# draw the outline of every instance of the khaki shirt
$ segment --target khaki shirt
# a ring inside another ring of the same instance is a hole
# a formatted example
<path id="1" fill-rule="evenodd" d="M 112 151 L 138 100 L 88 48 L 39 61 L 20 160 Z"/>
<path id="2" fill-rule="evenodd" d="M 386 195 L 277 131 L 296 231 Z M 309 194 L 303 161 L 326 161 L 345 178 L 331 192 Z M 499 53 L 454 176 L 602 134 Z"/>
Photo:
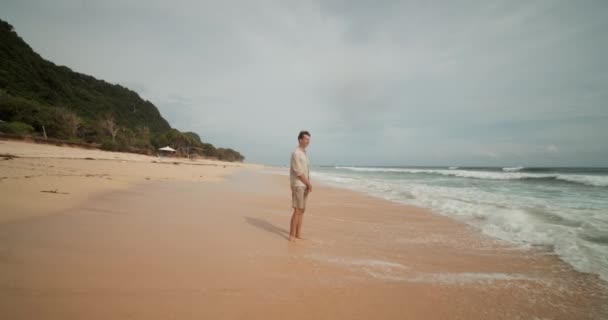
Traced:
<path id="1" fill-rule="evenodd" d="M 297 176 L 304 174 L 305 178 L 309 178 L 309 161 L 307 155 L 305 151 L 298 147 L 291 155 L 290 168 L 290 181 L 291 187 L 307 187 Z"/>

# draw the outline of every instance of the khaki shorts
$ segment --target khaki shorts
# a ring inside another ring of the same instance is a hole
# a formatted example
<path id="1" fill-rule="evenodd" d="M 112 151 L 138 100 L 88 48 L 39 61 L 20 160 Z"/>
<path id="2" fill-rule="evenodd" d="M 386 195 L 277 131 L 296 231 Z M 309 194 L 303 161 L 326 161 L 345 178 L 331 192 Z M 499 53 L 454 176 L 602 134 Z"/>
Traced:
<path id="1" fill-rule="evenodd" d="M 306 187 L 292 187 L 292 207 L 295 208 L 301 209 L 305 209 L 308 192 L 306 192 Z"/>

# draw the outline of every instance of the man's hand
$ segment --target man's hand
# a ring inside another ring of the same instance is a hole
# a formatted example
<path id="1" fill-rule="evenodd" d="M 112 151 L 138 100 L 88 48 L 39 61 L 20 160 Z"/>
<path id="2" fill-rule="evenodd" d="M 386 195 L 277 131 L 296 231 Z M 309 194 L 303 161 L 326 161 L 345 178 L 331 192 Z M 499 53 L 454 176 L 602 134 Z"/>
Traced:
<path id="1" fill-rule="evenodd" d="M 312 184 L 311 184 L 309 179 L 303 174 L 300 174 L 298 177 L 298 178 L 306 187 L 306 191 L 304 192 L 308 193 L 312 192 Z"/>

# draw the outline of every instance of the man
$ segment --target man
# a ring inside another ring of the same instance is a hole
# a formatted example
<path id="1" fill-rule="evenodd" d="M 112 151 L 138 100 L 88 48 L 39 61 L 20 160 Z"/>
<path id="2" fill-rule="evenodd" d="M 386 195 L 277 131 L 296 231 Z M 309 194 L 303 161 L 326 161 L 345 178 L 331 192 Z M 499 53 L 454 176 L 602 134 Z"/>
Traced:
<path id="1" fill-rule="evenodd" d="M 291 219 L 289 241 L 293 242 L 297 239 L 302 239 L 300 234 L 303 217 L 305 211 L 307 198 L 312 191 L 312 187 L 309 176 L 309 164 L 308 157 L 306 153 L 306 149 L 310 142 L 310 133 L 307 131 L 301 131 L 298 136 L 299 147 L 292 152 L 290 166 L 290 182 L 292 194 L 292 206 L 294 210 Z"/>

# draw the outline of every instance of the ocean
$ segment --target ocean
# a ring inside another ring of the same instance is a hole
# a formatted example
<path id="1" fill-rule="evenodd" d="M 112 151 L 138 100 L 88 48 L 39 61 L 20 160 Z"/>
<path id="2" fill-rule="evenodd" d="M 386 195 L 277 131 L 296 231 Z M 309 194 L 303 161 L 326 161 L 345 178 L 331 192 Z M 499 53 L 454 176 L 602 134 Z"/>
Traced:
<path id="1" fill-rule="evenodd" d="M 351 189 L 392 201 L 430 208 L 435 212 L 461 221 L 477 228 L 487 235 L 525 247 L 544 247 L 553 252 L 578 271 L 596 274 L 608 282 L 608 168 L 475 167 L 313 167 L 310 177 L 334 186 Z"/>

